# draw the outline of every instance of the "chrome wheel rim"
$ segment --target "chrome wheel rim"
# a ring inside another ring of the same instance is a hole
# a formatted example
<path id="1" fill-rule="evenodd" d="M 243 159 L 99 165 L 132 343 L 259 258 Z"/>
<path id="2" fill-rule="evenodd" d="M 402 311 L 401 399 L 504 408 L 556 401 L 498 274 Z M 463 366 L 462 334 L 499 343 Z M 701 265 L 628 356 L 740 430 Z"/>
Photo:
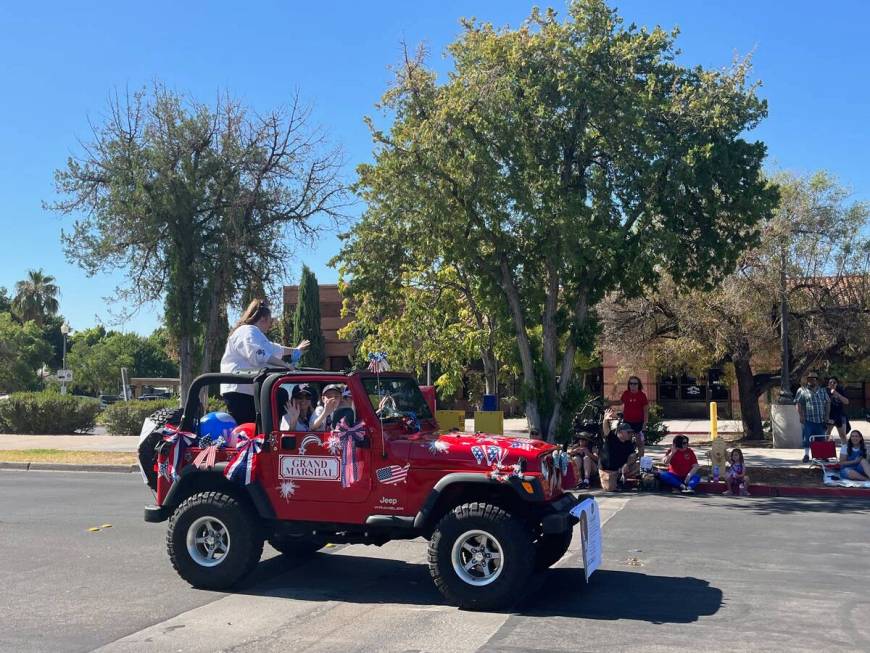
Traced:
<path id="1" fill-rule="evenodd" d="M 499 542 L 492 534 L 479 530 L 470 530 L 459 536 L 452 547 L 451 560 L 454 571 L 461 580 L 470 585 L 479 587 L 489 585 L 499 577 L 503 568 L 503 550 Z"/>
<path id="2" fill-rule="evenodd" d="M 186 538 L 187 550 L 194 562 L 203 567 L 213 567 L 223 563 L 230 549 L 230 536 L 226 525 L 218 519 L 212 516 L 204 516 L 194 521 L 188 529 Z"/>

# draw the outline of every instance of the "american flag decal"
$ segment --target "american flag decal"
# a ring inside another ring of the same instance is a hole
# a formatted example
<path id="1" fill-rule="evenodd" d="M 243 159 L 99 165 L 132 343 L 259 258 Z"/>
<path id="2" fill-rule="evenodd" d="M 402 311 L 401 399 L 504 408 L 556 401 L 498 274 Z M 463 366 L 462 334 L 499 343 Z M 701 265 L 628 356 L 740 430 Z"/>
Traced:
<path id="1" fill-rule="evenodd" d="M 387 484 L 396 484 L 401 482 L 405 482 L 410 466 L 410 462 L 404 466 L 395 465 L 379 468 L 376 472 L 377 479 L 380 483 Z"/>

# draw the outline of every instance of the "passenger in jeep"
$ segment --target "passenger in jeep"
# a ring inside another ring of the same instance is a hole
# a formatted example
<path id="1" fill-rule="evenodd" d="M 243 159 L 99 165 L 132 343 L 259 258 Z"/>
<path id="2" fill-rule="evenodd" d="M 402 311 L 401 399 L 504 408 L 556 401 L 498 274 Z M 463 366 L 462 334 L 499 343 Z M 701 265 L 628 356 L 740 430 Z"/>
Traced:
<path id="1" fill-rule="evenodd" d="M 273 325 L 271 310 L 264 300 L 256 299 L 249 304 L 230 334 L 221 362 L 220 372 L 234 372 L 240 370 L 255 370 L 270 365 L 287 366 L 281 359 L 285 356 L 291 356 L 292 365 L 296 363 L 310 344 L 308 340 L 303 340 L 294 348 L 288 347 L 269 341 L 266 335 Z M 229 412 L 238 424 L 254 422 L 256 418 L 253 391 L 248 384 L 222 384 L 220 391 Z"/>
<path id="2" fill-rule="evenodd" d="M 336 424 L 337 420 L 333 419 L 341 405 L 343 385 L 337 384 L 330 384 L 323 388 L 321 395 L 321 400 L 318 404 L 313 413 L 310 428 L 313 431 L 329 431 L 333 429 Z"/>
<path id="3" fill-rule="evenodd" d="M 281 420 L 280 429 L 284 431 L 300 431 L 300 432 L 312 430 L 311 426 L 313 411 L 312 405 L 313 393 L 309 384 L 303 383 L 293 387 L 291 400 L 279 405 L 283 405 L 285 412 Z M 278 390 L 279 394 L 283 388 Z"/>

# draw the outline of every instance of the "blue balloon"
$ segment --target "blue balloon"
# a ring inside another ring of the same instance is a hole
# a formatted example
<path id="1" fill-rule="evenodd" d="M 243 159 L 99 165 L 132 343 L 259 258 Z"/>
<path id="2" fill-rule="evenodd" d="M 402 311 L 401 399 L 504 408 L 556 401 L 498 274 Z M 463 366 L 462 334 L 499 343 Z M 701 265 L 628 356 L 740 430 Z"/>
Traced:
<path id="1" fill-rule="evenodd" d="M 209 412 L 201 418 L 199 426 L 200 445 L 214 445 L 225 446 L 230 439 L 230 435 L 237 425 L 232 416 L 224 412 Z"/>

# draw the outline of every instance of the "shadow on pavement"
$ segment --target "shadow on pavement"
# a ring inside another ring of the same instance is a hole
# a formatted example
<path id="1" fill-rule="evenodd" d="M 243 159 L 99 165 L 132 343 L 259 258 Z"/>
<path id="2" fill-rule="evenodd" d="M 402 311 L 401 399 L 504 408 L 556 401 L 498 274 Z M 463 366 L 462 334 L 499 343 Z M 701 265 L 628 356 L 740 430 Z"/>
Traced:
<path id="1" fill-rule="evenodd" d="M 628 619 L 659 623 L 691 623 L 703 616 L 715 614 L 722 604 L 722 591 L 697 578 L 654 576 L 639 572 L 598 570 L 587 587 L 582 568 L 556 568 L 534 576 L 529 593 L 518 599 L 518 604 L 507 612 L 530 616 L 557 616 L 609 620 Z M 410 563 L 394 559 L 349 555 L 320 553 L 304 561 L 291 561 L 279 556 L 260 563 L 247 582 L 235 591 L 241 594 L 276 597 L 307 601 L 334 601 L 365 604 L 388 603 L 422 605 L 442 605 L 446 602 L 435 588 L 425 563 Z"/>
<path id="2" fill-rule="evenodd" d="M 699 506 L 751 511 L 759 515 L 779 515 L 803 513 L 829 513 L 870 514 L 870 501 L 862 498 L 808 497 L 757 497 L 706 499 L 694 497 Z"/>
<path id="3" fill-rule="evenodd" d="M 338 552 L 329 554 L 318 553 L 308 559 L 292 561 L 280 556 L 261 562 L 236 593 L 287 598 L 306 601 L 337 601 L 353 603 L 389 603 L 427 605 L 444 603 L 443 598 L 433 585 L 426 563 L 410 563 L 394 559 L 342 554 Z"/>
<path id="4" fill-rule="evenodd" d="M 587 586 L 582 568 L 555 568 L 543 574 L 544 581 L 541 587 L 523 599 L 518 611 L 525 616 L 555 616 L 607 620 L 619 620 L 626 619 L 660 624 L 669 623 L 693 623 L 701 617 L 715 614 L 722 607 L 723 592 L 704 580 L 692 577 L 673 577 L 649 575 L 641 572 L 602 570 L 596 571 Z"/>

